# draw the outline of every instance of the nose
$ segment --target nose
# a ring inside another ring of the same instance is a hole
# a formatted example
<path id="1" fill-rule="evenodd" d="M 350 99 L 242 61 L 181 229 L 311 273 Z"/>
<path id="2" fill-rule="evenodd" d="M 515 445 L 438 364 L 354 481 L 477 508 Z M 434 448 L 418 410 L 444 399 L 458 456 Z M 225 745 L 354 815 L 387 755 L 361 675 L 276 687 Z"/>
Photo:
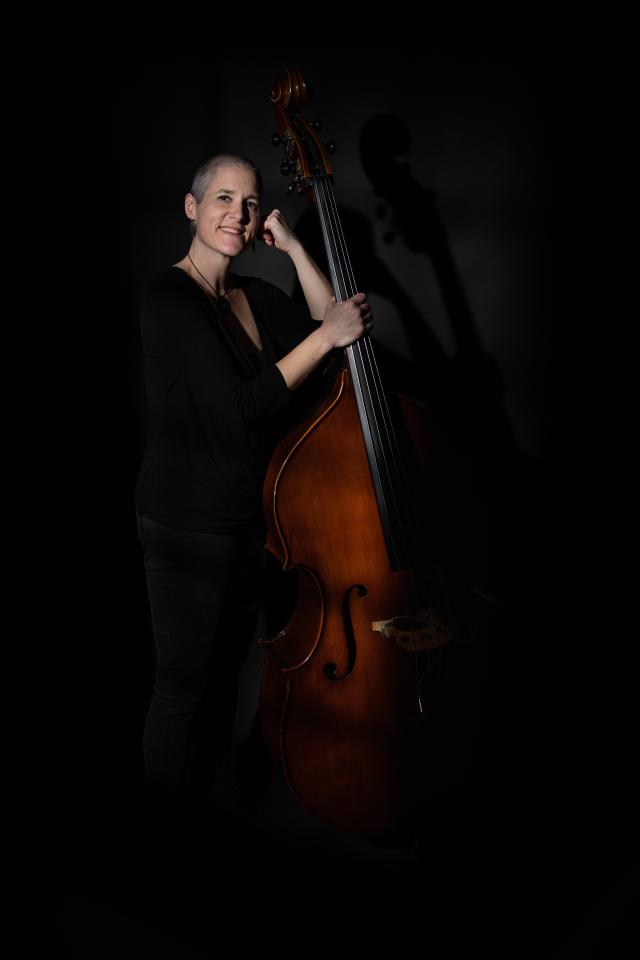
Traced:
<path id="1" fill-rule="evenodd" d="M 250 220 L 250 212 L 246 203 L 240 199 L 236 199 L 232 204 L 228 212 L 232 219 L 242 224 L 248 223 Z"/>

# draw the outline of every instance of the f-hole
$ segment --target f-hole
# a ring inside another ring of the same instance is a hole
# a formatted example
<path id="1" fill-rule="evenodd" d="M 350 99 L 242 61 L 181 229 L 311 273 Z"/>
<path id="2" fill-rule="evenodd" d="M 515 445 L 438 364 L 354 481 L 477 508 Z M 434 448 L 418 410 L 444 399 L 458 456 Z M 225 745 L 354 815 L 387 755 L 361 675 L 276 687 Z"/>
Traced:
<path id="1" fill-rule="evenodd" d="M 343 618 L 347 652 L 347 667 L 345 672 L 340 676 L 337 675 L 337 665 L 332 662 L 325 664 L 324 669 L 324 674 L 330 681 L 335 682 L 341 681 L 347 678 L 351 673 L 355 665 L 357 652 L 355 635 L 352 622 L 350 606 L 350 599 L 353 591 L 356 590 L 359 597 L 366 597 L 368 594 L 367 588 L 361 584 L 353 584 L 346 592 L 343 601 Z"/>

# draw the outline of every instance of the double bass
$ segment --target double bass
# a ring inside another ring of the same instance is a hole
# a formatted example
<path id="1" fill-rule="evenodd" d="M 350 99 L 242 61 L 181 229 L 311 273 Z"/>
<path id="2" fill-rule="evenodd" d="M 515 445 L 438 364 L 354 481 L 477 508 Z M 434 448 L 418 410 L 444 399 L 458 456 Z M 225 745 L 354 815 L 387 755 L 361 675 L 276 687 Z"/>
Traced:
<path id="1" fill-rule="evenodd" d="M 426 681 L 453 636 L 447 591 L 432 556 L 417 500 L 421 492 L 411 454 L 420 450 L 424 440 L 423 411 L 417 403 L 385 393 L 372 339 L 367 334 L 348 347 L 326 395 L 310 415 L 275 446 L 264 484 L 264 507 L 268 528 L 266 547 L 284 571 L 297 572 L 297 598 L 287 624 L 273 637 L 260 639 L 265 653 L 260 699 L 260 722 L 265 743 L 281 766 L 290 790 L 307 810 L 334 826 L 371 835 L 389 834 L 405 828 L 412 814 L 412 775 L 415 765 L 415 728 L 428 709 L 425 699 Z M 358 292 L 333 190 L 333 173 L 328 150 L 318 136 L 319 123 L 306 120 L 302 112 L 310 97 L 301 72 L 287 66 L 277 75 L 272 94 L 278 129 L 272 140 L 285 149 L 280 171 L 292 175 L 291 189 L 313 198 L 319 216 L 335 298 L 339 303 Z"/>

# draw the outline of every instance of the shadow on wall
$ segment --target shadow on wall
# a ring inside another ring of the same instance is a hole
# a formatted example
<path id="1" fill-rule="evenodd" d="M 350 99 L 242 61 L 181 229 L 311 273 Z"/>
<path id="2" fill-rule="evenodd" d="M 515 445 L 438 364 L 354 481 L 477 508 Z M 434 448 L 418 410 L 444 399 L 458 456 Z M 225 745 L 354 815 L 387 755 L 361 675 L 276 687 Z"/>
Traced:
<path id="1" fill-rule="evenodd" d="M 434 728 L 440 731 L 429 742 L 429 770 L 417 788 L 425 809 L 434 809 L 434 782 L 440 783 L 452 824 L 469 823 L 460 783 L 473 784 L 478 808 L 483 804 L 478 798 L 513 791 L 515 782 L 526 782 L 535 763 L 529 704 L 539 628 L 544 499 L 541 492 L 542 464 L 521 450 L 505 408 L 503 378 L 495 358 L 485 348 L 467 298 L 433 189 L 413 173 L 406 158 L 411 148 L 410 131 L 394 116 L 373 116 L 360 133 L 360 162 L 379 203 L 377 214 L 389 218 L 390 228 L 382 242 L 403 243 L 408 253 L 424 258 L 426 269 L 417 271 L 412 288 L 401 284 L 376 246 L 374 224 L 360 209 L 338 207 L 357 288 L 390 304 L 402 329 L 400 336 L 373 341 L 388 393 L 409 395 L 424 404 L 430 449 L 428 468 L 420 482 L 429 542 L 427 550 L 446 579 L 462 641 L 453 645 L 447 688 Z M 434 275 L 455 348 L 448 354 L 432 326 L 418 308 L 421 277 Z M 299 217 L 294 230 L 319 265 L 329 275 L 317 210 L 309 208 Z M 408 345 L 407 356 L 390 347 L 392 340 Z M 303 299 L 299 285 L 293 296 Z"/>
<path id="2" fill-rule="evenodd" d="M 396 116 L 377 115 L 366 122 L 360 134 L 360 158 L 363 169 L 380 204 L 376 212 L 391 223 L 383 242 L 402 242 L 410 253 L 424 255 L 435 275 L 455 346 L 454 354 L 448 357 L 428 321 L 415 306 L 421 290 L 411 291 L 402 286 L 375 247 L 373 223 L 359 211 L 341 206 L 339 210 L 358 288 L 391 304 L 397 315 L 408 357 L 376 341 L 376 351 L 389 389 L 426 401 L 434 424 L 433 440 L 437 447 L 432 492 L 439 507 L 432 519 L 447 570 L 457 583 L 495 606 L 522 604 L 531 579 L 531 564 L 538 552 L 536 545 L 539 522 L 541 464 L 521 451 L 504 406 L 503 380 L 495 358 L 484 349 L 456 266 L 434 191 L 421 183 L 404 157 L 411 152 L 411 133 Z M 328 270 L 316 208 L 307 209 L 294 228 L 313 257 Z M 294 295 L 303 298 L 299 286 Z"/>

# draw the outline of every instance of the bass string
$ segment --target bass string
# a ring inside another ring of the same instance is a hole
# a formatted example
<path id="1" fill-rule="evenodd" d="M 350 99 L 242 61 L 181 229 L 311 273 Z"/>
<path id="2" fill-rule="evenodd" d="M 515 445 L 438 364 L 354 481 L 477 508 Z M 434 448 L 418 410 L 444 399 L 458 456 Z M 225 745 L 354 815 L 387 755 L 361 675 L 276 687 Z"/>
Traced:
<path id="1" fill-rule="evenodd" d="M 419 545 L 415 537 L 418 528 L 412 516 L 412 499 L 409 494 L 406 473 L 400 453 L 398 440 L 376 359 L 373 344 L 369 336 L 362 336 L 353 346 L 356 364 L 360 367 L 373 410 L 373 416 L 379 441 L 378 447 L 382 452 L 384 468 L 387 478 L 388 489 L 398 491 L 399 513 L 396 526 L 399 530 L 408 561 L 415 607 L 428 606 L 429 602 L 425 593 L 426 585 L 422 577 L 416 578 L 415 564 L 419 557 Z M 349 275 L 353 292 L 357 290 L 333 192 L 329 185 L 327 189 L 327 202 L 331 220 L 335 223 L 341 258 Z"/>
<path id="2" fill-rule="evenodd" d="M 316 195 L 337 300 L 343 299 L 358 292 L 332 188 L 325 180 Z M 402 491 L 402 498 L 410 512 L 412 501 L 408 494 L 404 468 L 399 453 L 398 443 L 371 340 L 368 336 L 364 336 L 347 350 L 353 350 L 356 378 L 359 374 L 357 359 L 366 385 L 375 399 L 378 410 L 377 416 L 384 426 L 391 454 L 386 460 L 385 466 L 388 472 L 390 459 Z M 425 704 L 429 702 L 432 669 L 435 661 L 439 674 L 442 669 L 442 650 L 432 652 L 421 653 L 416 649 L 414 656 L 415 662 L 415 688 L 420 713 L 424 714 Z M 409 564 L 410 585 L 402 581 L 401 592 L 401 602 L 404 610 L 416 612 L 419 608 L 428 609 L 431 605 L 429 594 L 432 586 L 423 575 L 417 580 L 414 566 Z M 409 528 L 414 548 L 414 556 L 419 556 L 419 550 L 415 549 L 415 535 L 419 528 L 411 522 Z M 401 533 L 406 543 L 405 517 L 400 517 Z M 365 405 L 364 412 L 369 419 L 369 413 Z M 413 599 L 412 605 L 407 594 L 411 594 Z M 358 389 L 358 384 L 354 382 L 354 389 Z M 422 686 L 426 679 L 427 689 Z"/>
<path id="3" fill-rule="evenodd" d="M 370 428 L 378 440 L 377 447 L 382 456 L 382 468 L 387 477 L 387 489 L 400 489 L 406 502 L 406 479 L 402 471 L 396 435 L 394 430 L 377 366 L 370 338 L 365 335 L 352 345 L 357 374 L 363 379 L 361 387 L 369 399 L 369 405 L 373 412 L 372 419 L 366 404 L 364 408 Z M 323 179 L 320 192 L 323 211 L 326 215 L 329 246 L 337 266 L 335 272 L 338 278 L 340 292 L 347 296 L 358 292 L 333 192 L 329 183 Z M 400 532 L 406 549 L 408 545 L 405 524 L 401 522 Z"/>
<path id="4" fill-rule="evenodd" d="M 379 402 L 383 412 L 383 420 L 392 452 L 391 461 L 395 468 L 397 484 L 401 491 L 401 498 L 404 510 L 403 529 L 409 529 L 409 544 L 412 560 L 419 564 L 424 561 L 422 544 L 416 540 L 416 533 L 420 528 L 415 519 L 413 507 L 414 500 L 410 491 L 403 459 L 400 452 L 397 434 L 393 424 L 393 420 L 388 405 L 386 392 L 383 386 L 372 342 L 368 337 L 363 349 L 367 352 L 368 363 L 374 374 L 372 378 L 379 396 Z M 424 592 L 428 585 L 421 580 L 421 587 L 415 589 L 425 607 L 429 605 L 429 600 Z"/>
<path id="5" fill-rule="evenodd" d="M 414 536 L 417 526 L 412 522 L 411 505 L 406 476 L 399 451 L 399 444 L 391 416 L 371 340 L 367 334 L 351 345 L 357 375 L 363 382 L 354 384 L 355 389 L 365 392 L 369 398 L 369 405 L 364 404 L 364 411 L 369 421 L 369 427 L 378 439 L 377 448 L 381 454 L 382 462 L 377 464 L 387 477 L 387 488 L 400 490 L 400 500 L 404 503 L 405 515 L 399 517 L 399 532 L 408 556 L 415 559 L 419 553 Z M 327 178 L 317 178 L 314 185 L 321 224 L 337 299 L 344 299 L 358 292 L 332 188 Z M 410 564 L 414 595 L 421 601 L 428 605 L 428 599 L 422 595 L 425 584 L 421 582 L 418 588 L 412 564 Z M 369 407 L 372 409 L 374 424 L 369 413 Z"/>
<path id="6" fill-rule="evenodd" d="M 378 447 L 382 450 L 384 469 L 390 482 L 394 473 L 397 487 L 404 487 L 397 441 L 377 366 L 372 363 L 374 356 L 373 348 L 369 335 L 365 335 L 352 345 L 352 350 L 374 412 L 375 431 L 379 439 Z M 333 192 L 329 183 L 325 180 L 322 185 L 323 197 L 331 228 L 330 233 L 336 253 L 336 259 L 346 275 L 344 285 L 346 295 L 352 295 L 358 292 Z"/>
<path id="7" fill-rule="evenodd" d="M 402 547 L 406 553 L 406 538 L 404 530 L 392 516 L 397 510 L 397 502 L 392 496 L 393 486 L 388 454 L 390 443 L 385 444 L 381 427 L 388 431 L 388 424 L 384 422 L 379 402 L 379 389 L 372 380 L 372 371 L 369 369 L 359 341 L 347 348 L 351 369 L 353 385 L 357 400 L 366 442 L 371 457 L 370 462 L 373 477 L 384 514 L 385 528 L 390 539 L 389 548 L 398 555 L 396 561 L 401 557 L 398 540 L 402 540 Z M 332 194 L 325 183 L 321 193 L 322 210 L 325 215 L 330 254 L 335 264 L 334 271 L 337 278 L 337 294 L 341 299 L 354 294 L 357 289 L 338 215 L 332 200 Z"/>

